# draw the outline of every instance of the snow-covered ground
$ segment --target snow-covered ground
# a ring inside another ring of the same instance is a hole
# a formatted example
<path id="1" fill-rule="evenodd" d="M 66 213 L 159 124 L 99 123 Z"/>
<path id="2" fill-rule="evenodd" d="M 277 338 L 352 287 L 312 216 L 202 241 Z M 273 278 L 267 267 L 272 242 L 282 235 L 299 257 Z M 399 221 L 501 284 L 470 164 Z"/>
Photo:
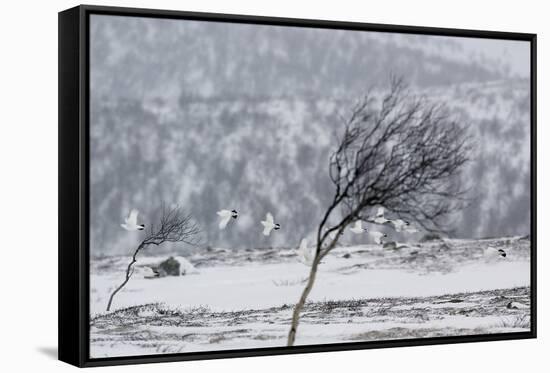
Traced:
<path id="1" fill-rule="evenodd" d="M 487 240 L 447 240 L 408 245 L 392 250 L 375 245 L 365 245 L 337 248 L 325 260 L 321 267 L 298 331 L 297 344 L 310 344 L 365 340 L 491 333 L 506 331 L 523 331 L 529 329 L 530 241 L 517 237 Z M 106 257 L 92 260 L 91 277 L 91 353 L 93 357 L 235 349 L 285 345 L 291 311 L 303 288 L 309 268 L 298 262 L 295 249 L 263 249 L 235 251 L 211 248 L 185 258 L 175 258 L 194 265 L 194 269 L 187 265 L 185 276 L 146 279 L 147 264 L 157 263 L 167 257 L 140 257 L 134 276 L 122 291 L 116 295 L 111 312 L 105 311 L 109 294 L 122 280 L 128 257 Z M 483 250 L 489 245 L 505 249 L 508 257 L 486 261 Z M 506 307 L 512 300 L 527 307 L 519 309 Z"/>

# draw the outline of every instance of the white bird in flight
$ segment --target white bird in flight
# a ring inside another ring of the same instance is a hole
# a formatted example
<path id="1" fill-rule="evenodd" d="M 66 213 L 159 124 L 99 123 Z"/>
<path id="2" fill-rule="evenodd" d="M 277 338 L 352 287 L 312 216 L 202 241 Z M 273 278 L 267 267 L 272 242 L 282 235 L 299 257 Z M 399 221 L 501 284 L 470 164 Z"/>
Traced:
<path id="1" fill-rule="evenodd" d="M 269 236 L 272 230 L 279 230 L 280 228 L 280 224 L 274 222 L 274 220 L 273 216 L 269 211 L 266 215 L 266 220 L 261 222 L 264 228 L 263 231 L 263 235 L 268 236 Z"/>
<path id="2" fill-rule="evenodd" d="M 382 242 L 382 238 L 386 238 L 387 236 L 387 234 L 381 232 L 375 231 L 370 231 L 369 233 L 371 237 L 372 237 L 376 244 L 381 244 Z"/>
<path id="3" fill-rule="evenodd" d="M 134 209 L 132 209 L 129 214 L 125 219 L 125 223 L 121 224 L 122 227 L 128 231 L 131 231 L 144 230 L 145 226 L 145 225 L 141 224 L 137 224 L 137 219 L 139 212 L 138 210 Z"/>
<path id="4" fill-rule="evenodd" d="M 384 209 L 383 207 L 379 207 L 377 211 L 377 213 L 375 217 L 374 222 L 378 224 L 384 224 L 388 222 L 390 222 L 390 220 L 386 219 L 384 216 Z"/>
<path id="5" fill-rule="evenodd" d="M 307 246 L 307 241 L 305 238 L 301 240 L 300 245 L 298 249 L 298 260 L 305 265 L 310 266 L 312 265 L 315 256 L 311 247 L 309 250 Z"/>
<path id="6" fill-rule="evenodd" d="M 399 232 L 403 231 L 406 227 L 408 227 L 410 223 L 401 219 L 394 219 L 396 220 L 391 220 L 390 222 L 394 227 L 395 231 Z"/>
<path id="7" fill-rule="evenodd" d="M 234 209 L 230 211 L 230 210 L 223 209 L 219 211 L 218 210 L 217 214 L 221 219 L 219 223 L 219 229 L 222 230 L 226 227 L 231 218 L 236 219 L 238 216 L 238 212 Z"/>
<path id="8" fill-rule="evenodd" d="M 350 228 L 350 231 L 356 234 L 360 234 L 366 232 L 367 230 L 367 229 L 362 227 L 362 222 L 361 220 L 357 220 L 352 228 Z"/>
<path id="9" fill-rule="evenodd" d="M 484 257 L 487 259 L 494 259 L 505 258 L 506 256 L 506 252 L 502 249 L 497 249 L 490 246 L 485 249 L 484 253 Z"/>

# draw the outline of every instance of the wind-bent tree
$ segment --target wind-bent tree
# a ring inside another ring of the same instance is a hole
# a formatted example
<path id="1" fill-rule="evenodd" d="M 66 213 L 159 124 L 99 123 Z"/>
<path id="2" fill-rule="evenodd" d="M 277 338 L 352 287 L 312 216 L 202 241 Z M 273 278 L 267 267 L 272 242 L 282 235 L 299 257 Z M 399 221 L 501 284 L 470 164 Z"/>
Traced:
<path id="1" fill-rule="evenodd" d="M 131 260 L 127 267 L 124 280 L 111 294 L 107 306 L 107 311 L 111 311 L 110 310 L 114 296 L 128 283 L 134 272 L 134 265 L 137 261 L 137 256 L 141 250 L 146 248 L 151 245 L 158 246 L 167 242 L 175 242 L 185 243 L 191 245 L 196 245 L 198 241 L 197 237 L 200 232 L 199 228 L 193 221 L 190 215 L 184 213 L 181 207 L 178 206 L 168 209 L 163 205 L 161 211 L 160 220 L 158 224 L 151 224 L 144 239 L 140 243 L 135 250 Z"/>
<path id="2" fill-rule="evenodd" d="M 459 186 L 458 179 L 461 171 L 468 160 L 473 146 L 472 139 L 465 127 L 452 119 L 445 105 L 412 94 L 401 79 L 391 78 L 389 91 L 377 100 L 373 95 L 367 94 L 353 109 L 349 118 L 344 121 L 337 147 L 331 155 L 329 162 L 329 176 L 335 187 L 334 196 L 317 229 L 315 253 L 306 285 L 293 311 L 291 326 L 286 344 L 292 346 L 295 341 L 300 314 L 313 287 L 320 262 L 334 247 L 346 227 L 357 220 L 373 222 L 367 215 L 374 206 L 382 206 L 392 214 L 414 221 L 428 231 L 445 231 L 441 218 L 465 205 L 467 190 Z M 331 226 L 330 221 L 338 222 Z"/>

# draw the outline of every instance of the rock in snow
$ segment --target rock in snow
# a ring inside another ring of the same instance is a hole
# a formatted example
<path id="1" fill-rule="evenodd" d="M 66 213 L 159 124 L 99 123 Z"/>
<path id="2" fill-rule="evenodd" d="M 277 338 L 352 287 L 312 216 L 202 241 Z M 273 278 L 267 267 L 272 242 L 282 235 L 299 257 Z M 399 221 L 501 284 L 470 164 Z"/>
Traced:
<path id="1" fill-rule="evenodd" d="M 152 276 L 146 276 L 146 278 L 158 278 L 170 276 L 175 276 L 186 275 L 194 273 L 197 273 L 197 271 L 193 265 L 184 257 L 170 257 L 156 265 L 147 266 L 152 270 L 153 274 Z"/>
<path id="2" fill-rule="evenodd" d="M 517 302 L 510 302 L 507 304 L 507 308 L 510 309 L 526 309 L 530 308 L 530 307 L 524 304 Z"/>

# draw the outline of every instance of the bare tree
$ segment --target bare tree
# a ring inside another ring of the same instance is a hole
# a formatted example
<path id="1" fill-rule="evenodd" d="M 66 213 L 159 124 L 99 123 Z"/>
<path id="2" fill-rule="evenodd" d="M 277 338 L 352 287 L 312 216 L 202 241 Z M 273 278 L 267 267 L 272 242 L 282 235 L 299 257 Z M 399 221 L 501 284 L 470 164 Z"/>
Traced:
<path id="1" fill-rule="evenodd" d="M 316 248 L 307 283 L 293 312 L 292 322 L 287 341 L 287 346 L 292 346 L 295 340 L 300 314 L 313 287 L 320 262 L 335 246 L 339 238 L 348 225 L 358 220 L 373 222 L 366 213 L 376 206 L 382 206 L 392 214 L 412 220 L 428 231 L 446 231 L 442 219 L 451 212 L 465 206 L 467 189 L 461 187 L 458 181 L 461 172 L 471 153 L 473 142 L 465 127 L 452 119 L 445 105 L 412 94 L 401 79 L 391 78 L 389 91 L 378 99 L 369 93 L 354 107 L 349 118 L 344 121 L 343 132 L 338 139 L 338 145 L 329 159 L 329 176 L 335 187 L 334 196 L 317 229 Z M 328 221 L 338 221 L 331 225 Z"/>
<path id="2" fill-rule="evenodd" d="M 111 293 L 107 307 L 107 311 L 111 311 L 110 310 L 114 296 L 128 283 L 134 272 L 134 265 L 137 261 L 137 256 L 141 250 L 146 248 L 151 245 L 158 246 L 166 242 L 179 242 L 194 245 L 198 244 L 197 236 L 200 232 L 199 228 L 193 221 L 190 215 L 184 213 L 181 207 L 178 206 L 168 209 L 162 204 L 160 220 L 158 224 L 152 224 L 148 230 L 146 237 L 142 240 L 133 253 L 132 259 L 128 265 L 125 273 L 125 277 L 122 283 Z"/>

